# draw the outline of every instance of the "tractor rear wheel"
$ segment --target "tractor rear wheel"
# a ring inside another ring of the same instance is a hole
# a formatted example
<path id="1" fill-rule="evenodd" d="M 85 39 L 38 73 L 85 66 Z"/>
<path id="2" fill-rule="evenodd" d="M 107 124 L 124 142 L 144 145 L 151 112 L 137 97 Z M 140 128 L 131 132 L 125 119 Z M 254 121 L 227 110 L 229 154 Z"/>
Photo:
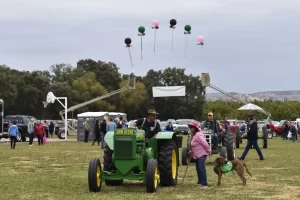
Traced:
<path id="1" fill-rule="evenodd" d="M 239 133 L 236 133 L 236 143 L 235 143 L 237 150 L 240 146 L 241 137 Z"/>
<path id="2" fill-rule="evenodd" d="M 227 150 L 227 157 L 229 161 L 231 161 L 235 159 L 235 140 L 234 133 L 227 133 L 222 137 L 224 137 L 224 141 L 223 146 L 225 146 Z"/>
<path id="3" fill-rule="evenodd" d="M 101 188 L 102 183 L 101 179 L 101 175 L 102 169 L 101 164 L 99 159 L 98 159 L 95 158 L 90 161 L 88 172 L 88 180 L 90 192 L 99 192 Z"/>
<path id="4" fill-rule="evenodd" d="M 158 184 L 159 176 L 158 172 L 158 168 L 157 161 L 154 159 L 150 159 L 149 161 L 148 159 L 146 174 L 146 186 L 147 192 L 152 193 L 156 192 Z"/>
<path id="5" fill-rule="evenodd" d="M 267 148 L 268 140 L 267 130 L 266 127 L 264 127 L 262 128 L 263 134 L 263 148 Z"/>
<path id="6" fill-rule="evenodd" d="M 111 171 L 115 169 L 114 164 L 113 166 L 113 161 L 112 157 L 113 151 L 106 145 L 104 149 L 104 157 L 103 155 L 104 161 L 104 171 Z M 105 180 L 105 184 L 109 186 L 117 186 L 122 185 L 123 181 L 123 179 L 119 180 Z"/>
<path id="7" fill-rule="evenodd" d="M 177 154 L 178 154 L 177 147 L 175 141 L 171 140 L 170 140 L 162 142 L 160 148 L 160 149 L 158 157 L 158 162 L 160 178 L 160 185 L 163 186 L 173 186 L 177 184 L 178 169 L 178 165 Z"/>
<path id="8" fill-rule="evenodd" d="M 181 159 L 182 165 L 187 165 L 188 163 L 188 152 L 187 147 L 183 147 L 182 150 L 182 155 L 181 153 L 182 157 L 182 161 Z"/>
<path id="9" fill-rule="evenodd" d="M 227 157 L 227 148 L 224 146 L 222 146 L 220 150 L 220 156 L 224 158 L 225 159 L 227 159 L 228 155 Z"/>

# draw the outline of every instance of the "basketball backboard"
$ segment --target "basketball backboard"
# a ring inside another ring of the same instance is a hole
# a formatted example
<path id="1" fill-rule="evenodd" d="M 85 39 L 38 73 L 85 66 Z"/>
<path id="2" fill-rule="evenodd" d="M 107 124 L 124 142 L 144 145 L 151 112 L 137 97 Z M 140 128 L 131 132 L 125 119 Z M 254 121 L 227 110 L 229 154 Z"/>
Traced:
<path id="1" fill-rule="evenodd" d="M 56 99 L 55 95 L 51 92 L 48 92 L 46 99 L 47 102 L 50 103 L 54 103 Z"/>

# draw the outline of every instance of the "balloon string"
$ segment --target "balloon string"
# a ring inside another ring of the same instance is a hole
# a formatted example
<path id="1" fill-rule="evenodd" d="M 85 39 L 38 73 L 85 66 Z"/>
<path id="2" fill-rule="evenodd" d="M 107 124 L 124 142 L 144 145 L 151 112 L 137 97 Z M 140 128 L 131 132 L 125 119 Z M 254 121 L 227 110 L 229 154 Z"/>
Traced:
<path id="1" fill-rule="evenodd" d="M 186 43 L 185 48 L 184 59 L 186 57 L 187 45 L 187 34 L 186 37 Z"/>
<path id="2" fill-rule="evenodd" d="M 131 54 L 129 46 L 128 48 L 129 54 L 132 66 L 132 74 L 134 72 L 133 65 L 132 57 Z"/>
<path id="3" fill-rule="evenodd" d="M 154 40 L 154 52 L 155 54 L 156 42 L 156 29 L 155 27 Z"/>
<path id="4" fill-rule="evenodd" d="M 142 34 L 141 37 L 141 60 L 143 60 L 142 49 L 143 51 L 142 44 Z"/>
<path id="5" fill-rule="evenodd" d="M 172 40 L 171 47 L 171 51 L 172 53 L 173 45 L 173 31 L 174 29 L 172 27 Z"/>

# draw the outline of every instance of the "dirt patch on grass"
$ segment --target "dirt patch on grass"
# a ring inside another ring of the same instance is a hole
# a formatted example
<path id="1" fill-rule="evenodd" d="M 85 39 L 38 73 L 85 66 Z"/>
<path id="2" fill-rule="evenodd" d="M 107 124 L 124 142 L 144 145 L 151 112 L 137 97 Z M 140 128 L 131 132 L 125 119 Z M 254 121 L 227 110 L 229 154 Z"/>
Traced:
<path id="1" fill-rule="evenodd" d="M 268 170 L 283 170 L 290 169 L 286 167 L 285 169 L 284 167 L 278 168 L 264 167 L 262 168 L 256 168 L 254 169 Z"/>
<path id="2" fill-rule="evenodd" d="M 68 164 L 52 164 L 49 166 L 56 168 L 65 168 L 71 166 Z"/>
<path id="3" fill-rule="evenodd" d="M 191 195 L 176 195 L 176 198 L 179 199 L 191 199 L 194 197 Z"/>

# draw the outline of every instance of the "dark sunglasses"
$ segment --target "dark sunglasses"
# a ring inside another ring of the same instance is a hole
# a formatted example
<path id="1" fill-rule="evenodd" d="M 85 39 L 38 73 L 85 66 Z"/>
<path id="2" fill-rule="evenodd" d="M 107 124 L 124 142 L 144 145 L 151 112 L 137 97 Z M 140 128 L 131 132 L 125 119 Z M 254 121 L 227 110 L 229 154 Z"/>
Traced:
<path id="1" fill-rule="evenodd" d="M 209 115 L 207 116 L 211 116 L 213 115 Z"/>

